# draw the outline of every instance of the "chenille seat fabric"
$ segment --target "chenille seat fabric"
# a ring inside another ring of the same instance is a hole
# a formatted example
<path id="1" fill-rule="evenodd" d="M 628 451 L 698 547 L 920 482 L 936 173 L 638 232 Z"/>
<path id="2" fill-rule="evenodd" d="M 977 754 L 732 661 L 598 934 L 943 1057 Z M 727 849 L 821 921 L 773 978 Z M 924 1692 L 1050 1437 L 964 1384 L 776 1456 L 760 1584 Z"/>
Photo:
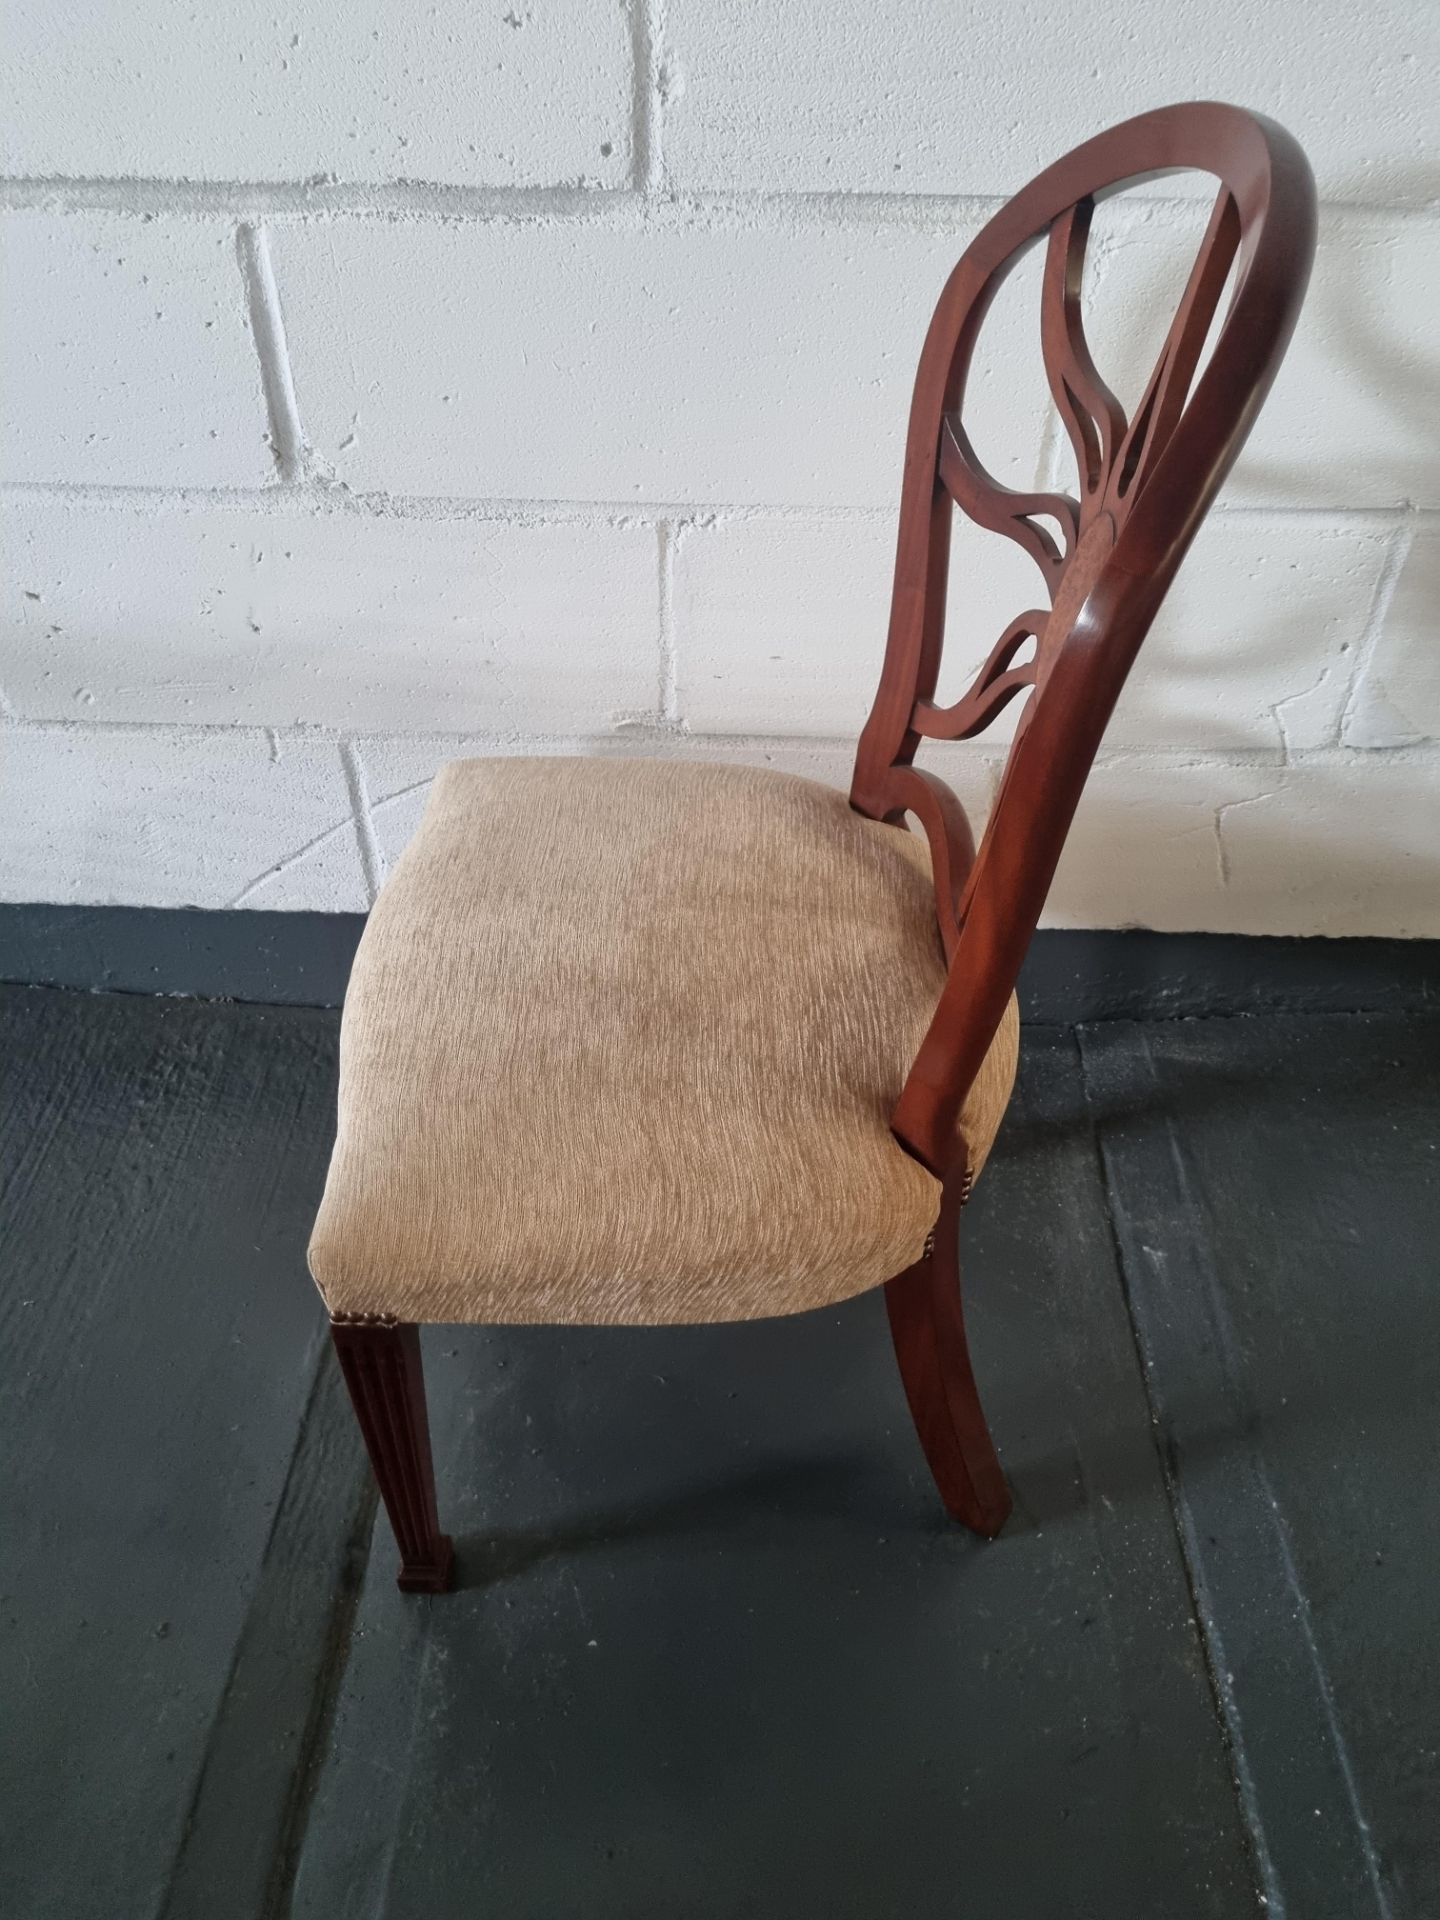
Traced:
<path id="1" fill-rule="evenodd" d="M 771 770 L 650 760 L 518 758 L 454 762 L 437 777 L 421 826 L 374 905 L 354 966 L 342 1023 L 338 1136 L 309 1259 L 332 1316 L 423 1322 L 642 1324 L 721 1321 L 803 1311 L 882 1283 L 920 1258 L 939 1207 L 941 1184 L 897 1143 L 887 1123 L 946 979 L 924 838 L 861 816 L 833 789 Z M 1018 1039 L 1014 1001 L 959 1120 L 973 1173 L 984 1163 L 1011 1091 Z"/>

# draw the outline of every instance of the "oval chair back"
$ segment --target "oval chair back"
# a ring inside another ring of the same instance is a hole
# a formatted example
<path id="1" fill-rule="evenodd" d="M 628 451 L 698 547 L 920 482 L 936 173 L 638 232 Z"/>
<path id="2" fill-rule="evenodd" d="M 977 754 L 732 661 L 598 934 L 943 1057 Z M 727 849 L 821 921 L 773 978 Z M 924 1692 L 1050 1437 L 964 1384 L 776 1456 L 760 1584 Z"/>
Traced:
<path id="1" fill-rule="evenodd" d="M 1304 296 L 1315 244 L 1315 190 L 1299 145 L 1271 120 L 1231 106 L 1199 102 L 1151 111 L 1099 135 L 1048 168 L 1003 207 L 969 246 L 941 294 L 919 362 L 907 442 L 891 618 L 881 682 L 856 755 L 851 804 L 874 819 L 918 818 L 929 840 L 950 977 L 891 1120 L 909 1150 L 943 1178 L 954 1161 L 957 1113 L 998 1028 L 1041 911 L 1088 773 L 1123 682 L 1179 564 L 1249 432 L 1285 352 Z M 1217 177 L 1215 206 L 1177 310 L 1132 419 L 1096 372 L 1082 326 L 1081 281 L 1095 203 L 1142 180 L 1191 169 Z M 1046 243 L 1038 332 L 1049 386 L 1075 453 L 1080 495 L 1014 492 L 985 470 L 964 427 L 965 395 L 979 332 L 998 289 L 1026 251 Z M 1000 636 L 970 689 L 951 706 L 934 704 L 943 644 L 952 511 L 957 507 L 978 525 L 1016 541 L 1039 567 L 1046 605 L 1019 613 Z M 913 764 L 921 740 L 964 740 L 981 733 L 1014 698 L 1026 702 L 977 854 L 962 811 L 943 782 Z M 1223 291 L 1233 276 L 1233 290 L 1204 371 L 1195 376 Z"/>

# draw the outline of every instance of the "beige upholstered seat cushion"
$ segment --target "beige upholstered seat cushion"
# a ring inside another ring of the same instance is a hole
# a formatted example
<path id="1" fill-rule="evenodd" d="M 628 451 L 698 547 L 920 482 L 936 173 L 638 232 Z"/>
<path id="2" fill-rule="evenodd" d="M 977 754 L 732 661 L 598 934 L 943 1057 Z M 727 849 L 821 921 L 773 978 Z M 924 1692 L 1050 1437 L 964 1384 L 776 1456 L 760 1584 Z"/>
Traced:
<path id="1" fill-rule="evenodd" d="M 338 1138 L 309 1256 L 331 1314 L 420 1321 L 646 1323 L 727 1320 L 801 1311 L 880 1284 L 918 1258 L 938 1208 L 939 1183 L 897 1144 L 886 1123 L 944 982 L 927 852 L 920 837 L 861 818 L 835 790 L 767 770 L 658 761 L 556 758 L 461 761 L 441 771 L 420 828 L 374 906 L 354 966 L 342 1024 Z M 1013 1006 L 961 1122 L 978 1171 L 1010 1094 L 1017 1041 Z"/>

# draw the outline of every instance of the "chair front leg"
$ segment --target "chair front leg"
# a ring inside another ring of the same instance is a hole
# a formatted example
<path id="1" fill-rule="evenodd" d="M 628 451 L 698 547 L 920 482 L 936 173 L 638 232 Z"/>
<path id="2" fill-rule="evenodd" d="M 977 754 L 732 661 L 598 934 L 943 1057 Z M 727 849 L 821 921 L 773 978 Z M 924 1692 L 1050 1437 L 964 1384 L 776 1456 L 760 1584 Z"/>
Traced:
<path id="1" fill-rule="evenodd" d="M 1011 1511 L 1012 1497 L 992 1441 L 974 1381 L 963 1318 L 958 1249 L 961 1187 L 948 1180 L 931 1245 L 921 1260 L 886 1284 L 885 1295 L 890 1327 L 905 1391 L 920 1442 L 947 1512 L 984 1538 L 999 1533 Z"/>
<path id="2" fill-rule="evenodd" d="M 452 1585 L 453 1551 L 451 1539 L 439 1527 L 418 1327 L 413 1324 L 331 1320 L 331 1336 L 401 1556 L 398 1585 L 402 1591 L 438 1593 Z"/>

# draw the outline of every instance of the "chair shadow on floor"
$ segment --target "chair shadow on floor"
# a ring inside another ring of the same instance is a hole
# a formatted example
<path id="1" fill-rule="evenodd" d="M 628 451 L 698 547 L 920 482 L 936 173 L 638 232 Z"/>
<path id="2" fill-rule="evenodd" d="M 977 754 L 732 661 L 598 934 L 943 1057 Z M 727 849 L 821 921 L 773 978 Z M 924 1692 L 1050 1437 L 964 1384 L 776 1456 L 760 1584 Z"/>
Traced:
<path id="1" fill-rule="evenodd" d="M 456 1591 L 479 1590 L 514 1579 L 543 1564 L 625 1544 L 673 1540 L 686 1535 L 717 1537 L 753 1527 L 757 1513 L 792 1523 L 837 1522 L 863 1525 L 881 1534 L 906 1524 L 906 1515 L 887 1500 L 873 1461 L 858 1451 L 781 1458 L 653 1500 L 624 1503 L 573 1516 L 555 1527 L 466 1533 L 456 1537 Z M 963 1552 L 980 1551 L 984 1545 L 937 1510 L 929 1532 L 952 1533 Z"/>
<path id="2" fill-rule="evenodd" d="M 512 1582 L 545 1565 L 627 1545 L 707 1539 L 712 1545 L 754 1519 L 757 1508 L 800 1525 L 831 1521 L 862 1528 L 882 1539 L 908 1533 L 913 1539 L 952 1543 L 957 1560 L 977 1563 L 988 1547 L 938 1509 L 921 1519 L 904 1498 L 887 1498 L 870 1461 L 858 1453 L 780 1461 L 647 1503 L 627 1503 L 575 1514 L 557 1526 L 464 1533 L 456 1536 L 456 1591 L 482 1592 Z M 1096 1498 L 1078 1449 L 1052 1448 L 1004 1453 L 1016 1505 L 1001 1540 L 1008 1544 L 1081 1521 Z M 1283 1420 L 1218 1410 L 1213 1424 L 1186 1437 L 1182 1470 L 1194 1475 L 1263 1452 L 1284 1428 L 1322 1424 L 1333 1412 L 1318 1403 L 1309 1408 L 1288 1406 Z M 1164 1489 L 1153 1461 L 1126 1444 L 1126 1426 L 1118 1419 L 1087 1435 L 1087 1450 L 1111 1460 L 1102 1494 L 1108 1505 L 1124 1507 L 1160 1499 Z M 1023 1408 L 1006 1411 L 1024 1427 Z"/>
<path id="3" fill-rule="evenodd" d="M 528 1529 L 468 1530 L 455 1535 L 456 1591 L 480 1592 L 516 1580 L 549 1563 L 570 1561 L 617 1547 L 685 1541 L 715 1551 L 733 1536 L 765 1541 L 783 1525 L 792 1539 L 803 1530 L 826 1532 L 833 1526 L 882 1540 L 907 1537 L 930 1548 L 953 1549 L 957 1563 L 977 1562 L 988 1546 L 931 1503 L 918 1450 L 909 1484 L 878 1472 L 875 1458 L 858 1450 L 777 1458 L 658 1498 L 576 1511 L 555 1524 Z M 1006 1464 L 1015 1492 L 1015 1509 L 1001 1539 L 1012 1548 L 1027 1537 L 1079 1521 L 1096 1498 L 1078 1448 L 1046 1447 L 1028 1451 L 1022 1447 L 1007 1453 Z M 1096 1406 L 1097 1427 L 1086 1436 L 1086 1451 L 1107 1460 L 1103 1496 L 1112 1506 L 1155 1501 L 1163 1491 L 1153 1460 L 1133 1447 L 1123 1413 Z M 1255 1439 L 1222 1420 L 1198 1447 L 1192 1440 L 1186 1456 L 1222 1455 Z M 1030 1423 L 1025 1407 L 1006 1407 L 1004 1418 L 1022 1432 Z"/>

